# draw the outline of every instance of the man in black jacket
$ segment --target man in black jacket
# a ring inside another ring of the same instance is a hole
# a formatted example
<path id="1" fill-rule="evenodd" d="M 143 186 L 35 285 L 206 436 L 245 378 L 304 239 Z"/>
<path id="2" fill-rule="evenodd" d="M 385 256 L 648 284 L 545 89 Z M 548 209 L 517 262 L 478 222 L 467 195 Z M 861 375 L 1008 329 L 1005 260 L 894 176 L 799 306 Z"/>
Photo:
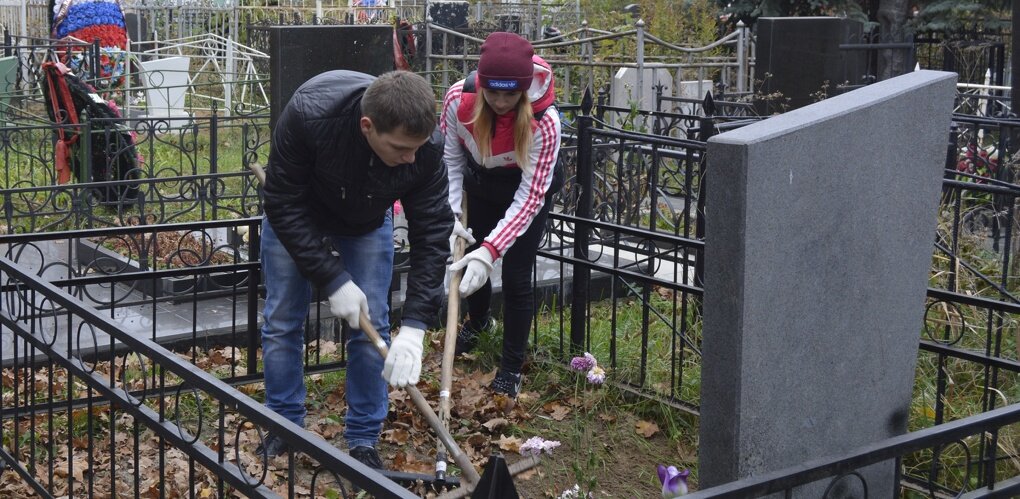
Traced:
<path id="1" fill-rule="evenodd" d="M 396 71 L 376 77 L 349 71 L 328 71 L 309 80 L 296 91 L 275 125 L 264 193 L 265 216 L 262 227 L 262 260 L 267 283 L 262 334 L 267 407 L 299 425 L 304 425 L 306 393 L 303 376 L 303 332 L 313 285 L 325 292 L 331 312 L 354 329 L 347 345 L 346 414 L 344 435 L 352 456 L 375 468 L 383 467 L 375 448 L 388 407 L 386 382 L 399 387 L 419 382 L 424 331 L 439 309 L 453 217 L 447 201 L 447 175 L 442 161 L 443 143 L 436 126 L 435 97 L 426 80 L 410 72 Z M 393 269 L 392 205 L 399 199 L 407 213 L 411 262 L 400 330 L 384 361 L 358 326 L 360 313 L 368 315 L 378 332 L 388 339 L 389 321 L 388 295 Z M 259 450 L 273 457 L 287 451 L 284 441 L 270 435 Z"/>

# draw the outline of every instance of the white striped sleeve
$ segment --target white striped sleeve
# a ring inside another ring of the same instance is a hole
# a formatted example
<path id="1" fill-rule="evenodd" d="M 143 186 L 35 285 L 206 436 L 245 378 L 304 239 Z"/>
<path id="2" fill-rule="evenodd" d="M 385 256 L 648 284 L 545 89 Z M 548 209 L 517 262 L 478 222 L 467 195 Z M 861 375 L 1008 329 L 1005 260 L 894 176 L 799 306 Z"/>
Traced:
<path id="1" fill-rule="evenodd" d="M 493 231 L 484 239 L 502 255 L 529 227 L 535 216 L 544 204 L 546 194 L 551 184 L 560 146 L 560 123 L 558 114 L 554 108 L 543 115 L 536 130 L 529 156 L 529 167 L 522 170 L 522 178 L 511 205 Z"/>
<path id="2" fill-rule="evenodd" d="M 461 100 L 463 80 L 452 85 L 445 97 L 440 127 L 445 139 L 444 150 L 444 159 L 448 172 L 449 192 L 448 201 L 455 216 L 459 218 L 461 214 L 461 204 L 464 170 L 466 166 L 466 155 L 457 132 L 458 124 L 457 114 Z"/>

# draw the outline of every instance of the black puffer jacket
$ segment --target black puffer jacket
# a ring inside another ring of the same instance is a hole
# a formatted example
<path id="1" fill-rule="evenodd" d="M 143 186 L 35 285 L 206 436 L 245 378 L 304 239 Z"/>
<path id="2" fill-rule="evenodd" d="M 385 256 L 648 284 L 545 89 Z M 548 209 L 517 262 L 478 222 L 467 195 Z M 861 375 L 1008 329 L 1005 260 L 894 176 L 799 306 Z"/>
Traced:
<path id="1" fill-rule="evenodd" d="M 332 254 L 326 235 L 362 235 L 381 226 L 387 209 L 399 198 L 407 215 L 411 266 L 402 317 L 425 324 L 432 322 L 440 305 L 446 261 L 449 255 L 448 238 L 454 221 L 448 202 L 447 174 L 442 161 L 443 143 L 438 131 L 417 152 L 414 163 L 388 167 L 373 152 L 359 127 L 361 96 L 375 77 L 351 71 L 331 71 L 312 78 L 299 88 L 281 114 L 273 132 L 269 165 L 264 193 L 264 208 L 270 224 L 304 276 L 330 294 L 351 278 L 341 259 Z"/>

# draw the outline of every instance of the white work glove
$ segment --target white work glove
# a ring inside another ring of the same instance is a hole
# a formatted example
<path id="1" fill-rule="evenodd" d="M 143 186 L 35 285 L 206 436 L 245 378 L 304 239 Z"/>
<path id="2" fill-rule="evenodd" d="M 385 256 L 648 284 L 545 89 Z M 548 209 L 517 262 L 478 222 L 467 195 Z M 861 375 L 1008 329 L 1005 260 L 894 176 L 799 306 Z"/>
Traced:
<path id="1" fill-rule="evenodd" d="M 490 251 L 484 247 L 479 247 L 466 255 L 461 259 L 453 263 L 449 268 L 450 272 L 454 273 L 463 268 L 466 268 L 459 287 L 460 294 L 465 297 L 471 295 L 484 285 L 493 269 L 493 260 Z"/>
<path id="2" fill-rule="evenodd" d="M 400 388 L 409 385 L 414 385 L 418 383 L 421 371 L 423 348 L 424 330 L 408 326 L 401 326 L 397 336 L 392 342 L 384 364 L 383 375 L 390 385 Z"/>
<path id="3" fill-rule="evenodd" d="M 455 252 L 455 248 L 458 236 L 466 241 L 466 248 L 476 242 L 470 229 L 465 229 L 459 219 L 455 219 L 455 223 L 449 239 L 451 257 Z"/>
<path id="4" fill-rule="evenodd" d="M 331 294 L 328 300 L 332 314 L 346 321 L 351 328 L 360 329 L 360 324 L 359 316 L 362 311 L 369 318 L 369 310 L 366 296 L 362 290 L 351 280 L 342 285 L 341 287 Z"/>

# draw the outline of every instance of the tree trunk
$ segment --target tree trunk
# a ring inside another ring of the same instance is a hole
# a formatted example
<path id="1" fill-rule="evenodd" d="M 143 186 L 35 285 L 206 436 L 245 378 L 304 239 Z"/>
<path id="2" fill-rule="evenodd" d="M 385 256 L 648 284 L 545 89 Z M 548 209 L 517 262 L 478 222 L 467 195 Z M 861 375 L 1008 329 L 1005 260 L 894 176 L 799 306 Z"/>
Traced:
<path id="1" fill-rule="evenodd" d="M 907 41 L 905 25 L 907 10 L 909 4 L 908 0 L 880 0 L 878 14 L 878 19 L 880 27 L 880 43 L 898 43 Z M 878 80 L 885 80 L 909 72 L 912 68 L 907 67 L 911 58 L 908 49 L 883 49 L 879 51 L 878 64 Z"/>

